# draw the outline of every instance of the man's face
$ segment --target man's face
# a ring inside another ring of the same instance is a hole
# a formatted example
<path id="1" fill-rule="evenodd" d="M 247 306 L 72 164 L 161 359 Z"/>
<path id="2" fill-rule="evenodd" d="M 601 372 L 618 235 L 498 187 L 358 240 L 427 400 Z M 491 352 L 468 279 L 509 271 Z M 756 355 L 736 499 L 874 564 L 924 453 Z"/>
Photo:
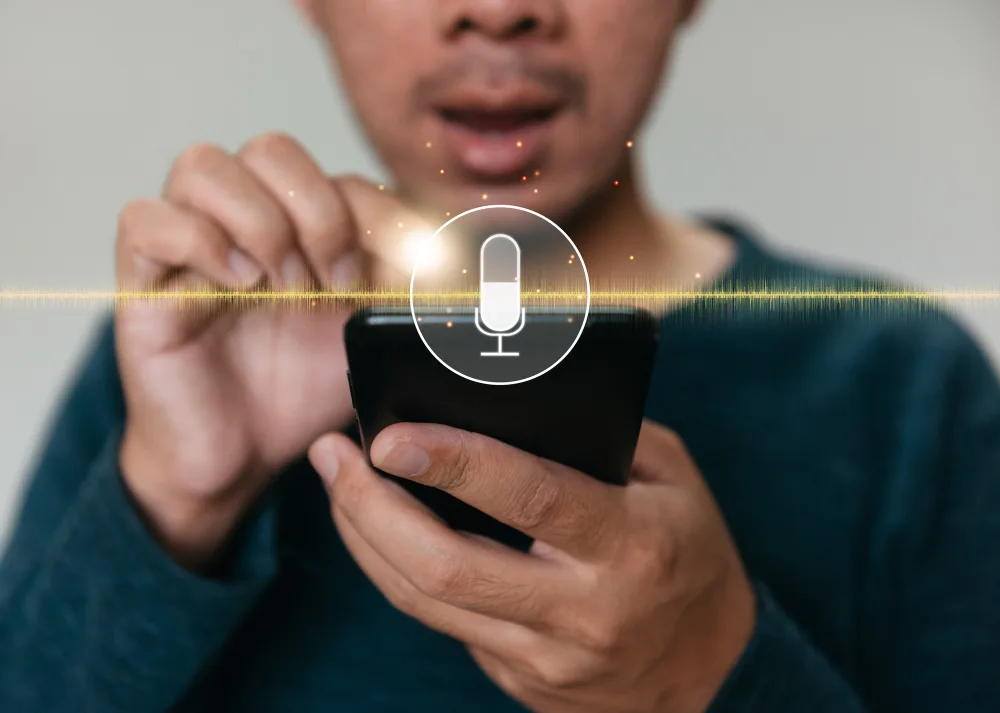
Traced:
<path id="1" fill-rule="evenodd" d="M 628 164 L 628 146 L 645 115 L 658 86 L 675 31 L 691 11 L 694 0 L 301 0 L 330 42 L 359 121 L 405 194 L 455 213 L 476 205 L 508 203 L 529 207 L 557 219 L 566 217 L 597 192 L 610 187 Z"/>

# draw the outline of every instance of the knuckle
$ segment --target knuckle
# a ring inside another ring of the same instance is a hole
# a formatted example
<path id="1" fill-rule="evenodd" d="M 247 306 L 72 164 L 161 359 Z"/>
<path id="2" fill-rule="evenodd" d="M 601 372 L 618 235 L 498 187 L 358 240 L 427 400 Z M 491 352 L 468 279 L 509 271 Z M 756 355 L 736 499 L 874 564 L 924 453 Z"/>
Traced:
<path id="1" fill-rule="evenodd" d="M 589 619 L 582 623 L 580 632 L 585 648 L 598 653 L 606 654 L 616 651 L 626 632 L 627 624 L 624 618 L 611 611 Z"/>
<path id="2" fill-rule="evenodd" d="M 175 162 L 171 172 L 171 183 L 180 177 L 193 174 L 204 174 L 212 172 L 219 162 L 220 158 L 226 155 L 225 150 L 211 143 L 199 143 L 186 148 L 180 155 Z"/>
<path id="3" fill-rule="evenodd" d="M 581 666 L 557 656 L 542 656 L 531 661 L 530 666 L 534 677 L 543 683 L 546 687 L 554 689 L 563 689 L 570 688 L 586 680 L 586 673 Z"/>
<path id="4" fill-rule="evenodd" d="M 279 210 L 269 205 L 265 204 L 255 206 L 240 218 L 241 222 L 238 232 L 249 251 L 268 264 L 278 264 L 294 240 L 292 228 Z"/>
<path id="5" fill-rule="evenodd" d="M 139 234 L 140 229 L 155 206 L 156 200 L 147 198 L 140 198 L 128 202 L 119 213 L 117 219 L 118 233 L 121 238 L 130 237 Z"/>
<path id="6" fill-rule="evenodd" d="M 557 515 L 561 502 L 561 491 L 556 485 L 551 474 L 547 473 L 532 483 L 524 494 L 523 503 L 518 516 L 520 526 L 527 529 L 535 529 L 548 522 Z"/>
<path id="7" fill-rule="evenodd" d="M 664 429 L 661 435 L 662 446 L 666 452 L 674 456 L 687 456 L 687 447 L 680 435 L 676 432 L 670 429 Z"/>
<path id="8" fill-rule="evenodd" d="M 413 584 L 419 592 L 433 599 L 440 600 L 450 599 L 461 593 L 464 586 L 464 568 L 453 558 L 443 555 L 438 555 L 433 565 L 425 568 L 420 568 L 414 575 Z"/>
<path id="9" fill-rule="evenodd" d="M 290 149 L 297 150 L 299 146 L 298 142 L 287 133 L 280 131 L 269 131 L 252 138 L 245 143 L 240 150 L 240 156 L 252 158 L 256 157 L 271 158 L 286 155 Z"/>
<path id="10" fill-rule="evenodd" d="M 374 185 L 358 173 L 339 175 L 335 180 L 335 183 L 347 189 L 360 190 L 369 189 Z"/>
<path id="11" fill-rule="evenodd" d="M 680 553 L 676 543 L 661 534 L 655 534 L 651 532 L 633 545 L 628 558 L 632 571 L 645 581 L 650 582 L 656 582 L 672 579 L 680 565 Z"/>
<path id="12" fill-rule="evenodd" d="M 456 438 L 450 453 L 438 475 L 438 486 L 448 490 L 461 490 L 468 481 L 470 473 L 478 469 L 479 459 L 476 451 L 464 435 Z"/>
<path id="13" fill-rule="evenodd" d="M 331 253 L 339 252 L 338 247 L 342 245 L 353 227 L 350 217 L 340 204 L 338 197 L 333 193 L 329 198 L 311 203 L 302 210 L 300 215 L 301 229 L 305 237 L 313 237 L 316 249 Z"/>

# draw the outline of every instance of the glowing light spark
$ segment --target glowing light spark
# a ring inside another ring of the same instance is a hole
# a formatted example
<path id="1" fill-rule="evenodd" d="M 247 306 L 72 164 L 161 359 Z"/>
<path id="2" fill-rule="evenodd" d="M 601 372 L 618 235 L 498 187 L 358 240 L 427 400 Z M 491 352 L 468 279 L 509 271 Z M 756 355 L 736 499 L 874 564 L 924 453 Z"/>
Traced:
<path id="1" fill-rule="evenodd" d="M 695 273 L 695 278 L 697 279 L 701 279 L 702 276 L 701 273 Z"/>
<path id="2" fill-rule="evenodd" d="M 540 170 L 536 170 L 534 173 L 535 178 L 536 177 L 538 177 L 541 175 L 541 171 Z"/>
<path id="3" fill-rule="evenodd" d="M 630 255 L 629 258 L 630 261 L 634 261 L 634 255 Z"/>
<path id="4" fill-rule="evenodd" d="M 287 194 L 288 194 L 289 197 L 295 197 L 295 191 L 293 190 L 289 190 Z"/>
<path id="5" fill-rule="evenodd" d="M 424 231 L 414 231 L 407 234 L 403 240 L 403 250 L 410 264 L 426 269 L 432 269 L 439 266 L 444 261 L 444 251 L 440 240 L 436 239 L 432 232 Z"/>
<path id="6" fill-rule="evenodd" d="M 520 140 L 516 142 L 517 149 L 518 148 L 522 148 L 523 146 L 523 141 Z"/>
<path id="7" fill-rule="evenodd" d="M 484 193 L 482 195 L 482 199 L 485 200 L 489 199 L 488 198 L 488 194 Z"/>
<path id="8" fill-rule="evenodd" d="M 384 191 L 385 188 L 384 184 L 380 184 L 378 187 L 379 192 L 380 191 Z"/>
<path id="9" fill-rule="evenodd" d="M 619 180 L 615 180 L 613 183 L 614 186 L 619 186 L 620 184 Z"/>
<path id="10" fill-rule="evenodd" d="M 540 190 L 536 188 L 535 190 L 534 188 L 534 192 L 536 195 L 539 191 Z"/>
<path id="11" fill-rule="evenodd" d="M 447 328 L 452 328 L 453 326 L 453 322 L 449 321 L 446 324 Z"/>
<path id="12" fill-rule="evenodd" d="M 629 140 L 631 141 L 627 141 L 626 146 L 628 148 L 632 148 L 633 146 L 633 141 Z"/>
<path id="13" fill-rule="evenodd" d="M 432 148 L 432 143 L 428 141 L 428 142 L 425 143 L 426 148 L 428 148 L 428 149 Z"/>
<path id="14" fill-rule="evenodd" d="M 446 172 L 445 171 L 444 169 L 440 169 L 439 173 L 442 175 Z"/>

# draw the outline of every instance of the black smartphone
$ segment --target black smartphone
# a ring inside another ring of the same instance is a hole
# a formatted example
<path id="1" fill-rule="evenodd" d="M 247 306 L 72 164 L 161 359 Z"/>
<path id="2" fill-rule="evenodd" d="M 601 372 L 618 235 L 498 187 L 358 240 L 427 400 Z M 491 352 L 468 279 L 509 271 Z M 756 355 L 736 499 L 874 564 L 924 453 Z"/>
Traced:
<path id="1" fill-rule="evenodd" d="M 529 381 L 507 385 L 484 384 L 464 378 L 439 362 L 422 342 L 409 310 L 371 308 L 358 311 L 345 326 L 348 373 L 362 446 L 368 456 L 370 443 L 383 428 L 399 422 L 436 423 L 486 435 L 538 456 L 560 463 L 608 483 L 624 485 L 628 480 L 658 342 L 658 321 L 644 310 L 592 310 L 574 348 L 554 368 Z M 529 538 L 442 491 L 382 473 L 405 487 L 453 528 L 482 535 L 521 549 L 530 545 Z M 565 315 L 533 315 L 532 321 L 566 321 Z M 449 320 L 472 319 L 464 316 L 448 316 Z"/>

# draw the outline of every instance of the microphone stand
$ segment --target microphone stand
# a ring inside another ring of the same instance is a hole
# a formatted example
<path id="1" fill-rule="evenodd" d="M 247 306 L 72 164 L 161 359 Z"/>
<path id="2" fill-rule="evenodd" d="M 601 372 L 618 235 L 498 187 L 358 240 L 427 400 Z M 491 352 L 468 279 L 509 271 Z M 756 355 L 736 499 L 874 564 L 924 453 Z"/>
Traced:
<path id="1" fill-rule="evenodd" d="M 478 331 L 484 335 L 490 337 L 496 337 L 498 340 L 498 350 L 495 352 L 481 352 L 481 356 L 508 356 L 515 357 L 519 356 L 519 352 L 504 352 L 502 348 L 502 339 L 505 337 L 511 337 L 516 335 L 522 331 L 526 322 L 526 309 L 521 307 L 520 324 L 513 332 L 505 332 L 501 333 L 487 332 L 484 327 L 480 326 L 480 312 L 478 307 L 476 307 L 474 321 Z"/>

